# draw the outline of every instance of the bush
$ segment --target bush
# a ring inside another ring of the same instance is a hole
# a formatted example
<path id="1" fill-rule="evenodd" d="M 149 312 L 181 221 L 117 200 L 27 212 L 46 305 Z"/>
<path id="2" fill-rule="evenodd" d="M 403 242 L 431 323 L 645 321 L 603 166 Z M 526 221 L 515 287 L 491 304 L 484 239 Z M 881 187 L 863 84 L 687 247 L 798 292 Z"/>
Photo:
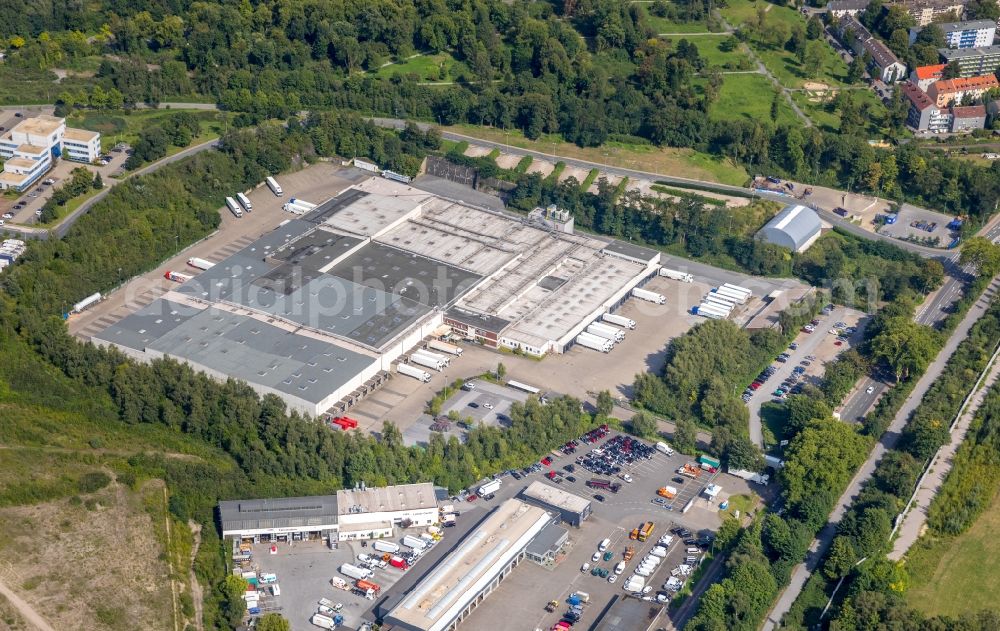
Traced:
<path id="1" fill-rule="evenodd" d="M 78 492 L 86 494 L 93 493 L 105 487 L 111 482 L 111 478 L 106 474 L 102 472 L 89 472 L 80 477 L 77 483 L 77 488 Z"/>

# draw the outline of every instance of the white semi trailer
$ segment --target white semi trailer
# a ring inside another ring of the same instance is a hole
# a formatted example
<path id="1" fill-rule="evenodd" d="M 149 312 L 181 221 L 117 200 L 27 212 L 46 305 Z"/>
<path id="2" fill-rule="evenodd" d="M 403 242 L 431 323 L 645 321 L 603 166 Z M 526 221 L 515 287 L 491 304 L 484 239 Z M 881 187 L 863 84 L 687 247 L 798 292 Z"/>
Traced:
<path id="1" fill-rule="evenodd" d="M 445 367 L 443 363 L 437 360 L 415 353 L 410 355 L 410 362 L 438 371 L 442 371 Z"/>
<path id="2" fill-rule="evenodd" d="M 415 378 L 425 383 L 431 381 L 432 375 L 426 371 L 414 366 L 407 364 L 401 363 L 397 365 L 397 371 L 401 374 Z"/>
<path id="3" fill-rule="evenodd" d="M 584 332 L 577 336 L 576 341 L 579 345 L 595 350 L 606 353 L 610 352 L 614 346 L 612 341 Z"/>
<path id="4" fill-rule="evenodd" d="M 725 289 L 742 294 L 747 301 L 752 297 L 752 292 L 750 289 L 740 286 L 732 285 L 734 284 L 725 283 L 719 288 Z"/>
<path id="5" fill-rule="evenodd" d="M 712 293 L 718 296 L 725 298 L 730 299 L 739 304 L 745 304 L 748 300 L 744 294 L 723 287 L 715 288 Z"/>
<path id="6" fill-rule="evenodd" d="M 311 210 L 317 207 L 317 204 L 312 203 L 307 201 L 300 198 L 291 198 L 288 202 L 299 206 Z"/>
<path id="7" fill-rule="evenodd" d="M 721 307 L 730 310 L 734 309 L 738 304 L 727 298 L 719 296 L 713 293 L 709 293 L 703 298 L 703 302 L 719 305 Z"/>
<path id="8" fill-rule="evenodd" d="M 461 356 L 463 349 L 459 346 L 435 339 L 429 342 L 428 346 L 432 349 L 457 356 Z"/>
<path id="9" fill-rule="evenodd" d="M 194 257 L 187 259 L 187 264 L 198 269 L 203 270 L 207 270 L 213 267 L 215 264 L 205 259 Z"/>
<path id="10" fill-rule="evenodd" d="M 594 335 L 608 339 L 615 343 L 623 341 L 625 338 L 624 332 L 620 329 L 599 323 L 592 323 L 586 328 L 586 332 L 590 333 Z"/>
<path id="11" fill-rule="evenodd" d="M 283 196 L 283 191 L 281 187 L 273 177 L 269 176 L 266 179 L 266 184 L 272 191 L 276 196 Z"/>
<path id="12" fill-rule="evenodd" d="M 666 268 L 660 268 L 658 275 L 682 282 L 689 283 L 693 282 L 693 275 L 689 273 L 679 271 Z"/>
<path id="13" fill-rule="evenodd" d="M 696 314 L 711 319 L 724 319 L 728 318 L 728 313 L 706 304 L 702 303 L 697 308 Z"/>
<path id="14" fill-rule="evenodd" d="M 233 215 L 240 219 L 243 215 L 243 210 L 233 197 L 226 196 L 225 201 L 226 205 Z"/>
<path id="15" fill-rule="evenodd" d="M 424 356 L 430 358 L 434 359 L 442 363 L 446 366 L 450 365 L 451 358 L 445 355 L 438 353 L 433 352 L 429 350 L 420 348 L 422 349 L 417 349 L 413 352 Z"/>
<path id="16" fill-rule="evenodd" d="M 661 294 L 639 288 L 634 288 L 632 291 L 632 295 L 637 298 L 657 304 L 664 305 L 667 299 Z"/>
<path id="17" fill-rule="evenodd" d="M 617 314 L 605 313 L 602 317 L 603 321 L 623 327 L 632 330 L 636 329 L 636 322 L 629 318 Z"/>

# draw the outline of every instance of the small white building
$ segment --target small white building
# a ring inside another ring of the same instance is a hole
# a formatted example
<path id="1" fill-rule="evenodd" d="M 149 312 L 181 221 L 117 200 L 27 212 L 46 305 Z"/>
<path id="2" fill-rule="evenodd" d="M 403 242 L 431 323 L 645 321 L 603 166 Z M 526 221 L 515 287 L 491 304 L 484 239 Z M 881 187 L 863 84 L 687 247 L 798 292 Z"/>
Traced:
<path id="1" fill-rule="evenodd" d="M 0 190 L 24 191 L 41 179 L 54 165 L 57 158 L 64 157 L 69 160 L 89 163 L 94 161 L 100 156 L 100 133 L 66 128 L 65 119 L 46 115 L 24 119 L 0 137 L 0 159 L 4 159 L 4 167 L 0 177 Z"/>
<path id="2" fill-rule="evenodd" d="M 435 524 L 440 520 L 434 487 L 430 482 L 386 487 L 341 490 L 337 492 L 337 505 L 339 533 L 339 540 L 344 541 L 387 537 L 392 536 L 394 527 L 404 524 L 417 527 Z"/>

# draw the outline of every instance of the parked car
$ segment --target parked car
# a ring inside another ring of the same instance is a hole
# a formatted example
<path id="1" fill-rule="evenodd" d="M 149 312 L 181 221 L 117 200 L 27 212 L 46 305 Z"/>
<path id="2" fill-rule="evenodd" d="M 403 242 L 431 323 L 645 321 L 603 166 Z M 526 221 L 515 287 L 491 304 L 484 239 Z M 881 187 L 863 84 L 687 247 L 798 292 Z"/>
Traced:
<path id="1" fill-rule="evenodd" d="M 866 393 L 869 394 L 870 394 L 874 393 L 875 389 L 876 388 L 872 385 L 871 385 L 866 389 Z"/>

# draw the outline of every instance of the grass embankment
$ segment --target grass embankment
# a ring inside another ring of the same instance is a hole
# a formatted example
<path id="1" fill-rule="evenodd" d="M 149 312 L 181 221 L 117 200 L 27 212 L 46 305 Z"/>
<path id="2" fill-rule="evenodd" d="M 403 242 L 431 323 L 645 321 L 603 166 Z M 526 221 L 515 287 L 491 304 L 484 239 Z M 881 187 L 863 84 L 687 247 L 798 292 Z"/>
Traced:
<path id="1" fill-rule="evenodd" d="M 734 185 L 743 185 L 748 177 L 745 170 L 726 159 L 688 149 L 660 148 L 650 144 L 617 142 L 611 141 L 600 147 L 582 147 L 566 142 L 556 135 L 548 135 L 536 140 L 527 139 L 520 132 L 472 125 L 457 125 L 443 128 L 443 130 L 488 141 L 501 143 L 550 155 L 576 159 L 618 167 Z"/>
<path id="2" fill-rule="evenodd" d="M 138 140 L 140 132 L 149 127 L 160 123 L 165 118 L 179 112 L 191 112 L 199 121 L 199 134 L 192 139 L 189 146 L 193 146 L 219 137 L 226 129 L 228 113 L 205 110 L 161 109 L 117 112 L 80 111 L 72 114 L 67 120 L 67 125 L 102 133 L 102 149 L 107 152 L 119 142 L 134 144 Z M 171 155 L 184 149 L 171 146 L 166 154 Z"/>

